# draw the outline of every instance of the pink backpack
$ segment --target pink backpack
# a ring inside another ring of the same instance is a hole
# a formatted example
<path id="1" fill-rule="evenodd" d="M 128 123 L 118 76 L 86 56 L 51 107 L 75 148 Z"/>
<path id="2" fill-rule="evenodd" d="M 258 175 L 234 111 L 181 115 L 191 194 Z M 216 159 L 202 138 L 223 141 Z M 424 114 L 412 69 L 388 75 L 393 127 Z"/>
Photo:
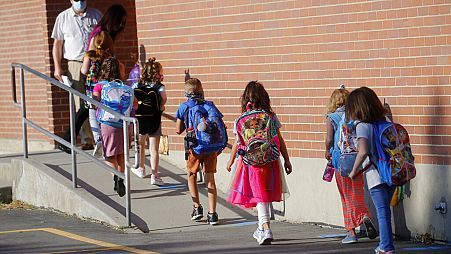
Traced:
<path id="1" fill-rule="evenodd" d="M 236 123 L 236 128 L 240 144 L 238 152 L 239 155 L 243 156 L 243 161 L 246 165 L 259 166 L 278 160 L 280 153 L 280 143 L 277 131 L 272 120 L 272 114 L 260 109 L 258 110 L 253 110 L 246 112 L 239 117 Z"/>

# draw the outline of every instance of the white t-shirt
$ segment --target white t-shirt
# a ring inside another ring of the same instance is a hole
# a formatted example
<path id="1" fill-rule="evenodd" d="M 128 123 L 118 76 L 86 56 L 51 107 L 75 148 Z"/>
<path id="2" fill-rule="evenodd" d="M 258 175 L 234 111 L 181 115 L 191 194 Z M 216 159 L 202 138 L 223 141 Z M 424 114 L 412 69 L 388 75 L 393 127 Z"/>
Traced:
<path id="1" fill-rule="evenodd" d="M 369 149 L 369 153 L 372 160 L 374 162 L 376 157 L 377 159 L 377 151 L 376 153 L 375 147 L 373 143 L 373 126 L 369 123 L 360 122 L 356 127 L 356 132 L 357 138 L 366 138 L 368 141 Z M 368 187 L 370 189 L 378 185 L 382 184 L 382 182 L 379 174 L 375 166 L 371 165 L 367 171 L 366 169 L 365 175 Z M 365 164 L 363 166 L 367 165 L 367 163 L 370 163 L 368 157 L 363 164 Z"/>
<path id="2" fill-rule="evenodd" d="M 63 52 L 64 59 L 81 61 L 87 47 L 90 33 L 100 20 L 102 16 L 101 12 L 94 8 L 88 8 L 86 12 L 81 16 L 75 13 L 75 11 L 71 7 L 62 12 L 57 16 L 52 33 L 51 38 L 64 41 Z"/>

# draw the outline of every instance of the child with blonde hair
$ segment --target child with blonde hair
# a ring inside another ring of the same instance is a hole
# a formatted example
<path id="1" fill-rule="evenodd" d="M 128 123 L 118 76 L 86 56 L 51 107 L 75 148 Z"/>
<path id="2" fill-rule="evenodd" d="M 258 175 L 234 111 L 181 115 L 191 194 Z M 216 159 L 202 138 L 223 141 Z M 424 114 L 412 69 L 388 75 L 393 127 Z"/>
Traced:
<path id="1" fill-rule="evenodd" d="M 352 180 L 337 173 L 335 177 L 338 189 L 340 194 L 342 205 L 345 227 L 349 234 L 341 241 L 344 244 L 356 243 L 358 240 L 355 229 L 362 224 L 366 227 L 367 234 L 370 239 L 377 237 L 377 232 L 368 215 L 368 210 L 365 204 L 364 197 L 364 182 L 363 175 L 357 176 Z M 326 135 L 325 146 L 326 144 L 325 157 L 327 160 L 331 161 L 335 169 L 338 169 L 338 159 L 340 156 L 341 152 L 338 146 L 341 126 L 339 126 L 345 116 L 345 106 L 349 93 L 349 91 L 343 85 L 338 89 L 334 90 L 329 100 L 327 108 L 328 112 L 326 119 Z"/>
<path id="2" fill-rule="evenodd" d="M 149 140 L 151 174 L 151 184 L 160 186 L 165 184 L 159 175 L 158 171 L 159 161 L 159 155 L 158 151 L 160 139 L 162 135 L 161 124 L 161 115 L 165 108 L 165 104 L 167 99 L 165 87 L 161 82 L 164 80 L 163 67 L 160 63 L 156 61 L 155 57 L 151 57 L 143 66 L 140 77 L 134 91 L 138 106 L 135 112 L 139 125 L 140 167 L 137 169 L 132 168 L 132 170 L 137 176 L 142 178 L 146 176 L 145 161 L 145 157 L 146 141 Z"/>

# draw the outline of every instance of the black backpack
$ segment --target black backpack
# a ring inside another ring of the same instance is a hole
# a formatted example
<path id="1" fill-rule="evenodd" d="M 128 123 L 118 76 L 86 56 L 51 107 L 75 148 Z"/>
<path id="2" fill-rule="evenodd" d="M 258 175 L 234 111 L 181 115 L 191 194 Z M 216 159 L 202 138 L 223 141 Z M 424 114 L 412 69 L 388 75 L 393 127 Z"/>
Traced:
<path id="1" fill-rule="evenodd" d="M 153 85 L 149 84 L 138 84 L 137 88 L 134 89 L 134 93 L 135 97 L 138 101 L 138 107 L 135 112 L 135 114 L 139 122 L 140 134 L 148 134 L 156 132 L 159 128 L 161 124 L 161 117 L 162 111 L 160 110 L 161 102 L 161 96 L 158 90 L 164 85 L 159 82 Z"/>

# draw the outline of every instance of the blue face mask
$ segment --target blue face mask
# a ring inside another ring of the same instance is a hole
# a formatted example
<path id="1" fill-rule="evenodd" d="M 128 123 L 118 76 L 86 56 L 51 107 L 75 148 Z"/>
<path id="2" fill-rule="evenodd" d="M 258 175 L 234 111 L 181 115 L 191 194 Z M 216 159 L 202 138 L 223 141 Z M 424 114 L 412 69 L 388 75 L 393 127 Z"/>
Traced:
<path id="1" fill-rule="evenodd" d="M 86 0 L 84 1 L 80 1 L 76 2 L 74 1 L 72 5 L 73 9 L 77 12 L 81 12 L 81 11 L 85 10 L 85 9 L 87 5 Z"/>

